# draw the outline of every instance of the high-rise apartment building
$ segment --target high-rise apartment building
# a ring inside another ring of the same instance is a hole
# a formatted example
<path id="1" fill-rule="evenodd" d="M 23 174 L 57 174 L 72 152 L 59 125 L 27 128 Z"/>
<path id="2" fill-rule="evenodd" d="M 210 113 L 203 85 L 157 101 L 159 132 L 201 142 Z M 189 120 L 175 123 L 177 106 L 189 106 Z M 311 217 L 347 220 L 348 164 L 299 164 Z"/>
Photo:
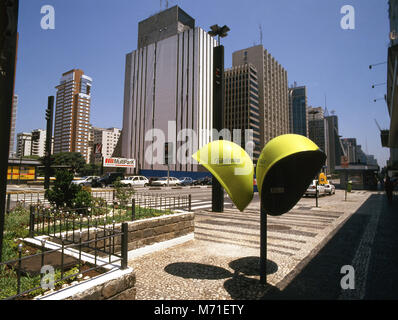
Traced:
<path id="1" fill-rule="evenodd" d="M 206 132 L 211 132 L 212 126 L 213 98 L 213 49 L 218 42 L 204 30 L 198 27 L 194 27 L 194 20 L 176 6 L 147 19 L 146 23 L 142 22 L 140 27 L 138 49 L 126 55 L 123 125 L 121 153 L 123 157 L 136 159 L 136 169 L 167 170 L 168 166 L 155 160 L 160 150 L 151 150 L 156 137 L 147 135 L 150 129 L 158 129 L 165 134 L 165 142 L 173 143 L 172 152 L 173 163 L 169 165 L 170 170 L 183 171 L 197 171 L 199 166 L 195 164 L 177 160 L 189 157 L 182 146 L 188 143 L 192 153 L 212 140 Z M 198 135 L 198 139 L 193 141 L 185 141 L 186 137 L 176 136 L 184 129 L 190 129 Z M 174 127 L 169 128 L 169 121 L 173 121 Z M 170 25 L 177 26 L 171 29 Z M 166 24 L 160 22 L 167 20 Z"/>
<path id="2" fill-rule="evenodd" d="M 102 157 L 112 157 L 115 148 L 119 139 L 121 133 L 121 129 L 115 128 L 110 128 L 106 129 L 93 127 L 93 149 L 94 153 L 93 158 L 94 163 L 101 164 L 102 160 Z M 95 152 L 99 150 L 101 152 Z"/>
<path id="3" fill-rule="evenodd" d="M 257 72 L 258 82 L 260 121 L 260 136 L 261 148 L 270 140 L 275 137 L 284 134 L 290 133 L 289 112 L 288 89 L 287 71 L 280 65 L 262 45 L 258 45 L 249 48 L 237 51 L 233 53 L 233 66 L 236 66 L 250 63 L 255 66 Z"/>
<path id="4" fill-rule="evenodd" d="M 241 133 L 240 140 L 242 148 L 245 148 L 246 141 L 245 130 L 249 129 L 253 130 L 253 141 L 255 145 L 253 152 L 253 160 L 255 164 L 259 157 L 261 151 L 260 144 L 260 119 L 258 88 L 258 83 L 257 72 L 254 66 L 250 64 L 244 64 L 246 65 L 236 66 L 225 70 L 225 91 L 224 128 L 229 129 L 231 133 L 231 139 L 234 139 L 233 134 L 233 129 L 240 129 Z"/>
<path id="5" fill-rule="evenodd" d="M 41 157 L 45 156 L 46 135 L 46 130 L 36 129 L 31 132 L 32 139 L 31 146 L 31 155 L 35 155 Z"/>
<path id="6" fill-rule="evenodd" d="M 27 132 L 17 133 L 17 157 L 30 156 L 31 154 L 31 147 L 32 137 L 32 133 Z"/>
<path id="7" fill-rule="evenodd" d="M 88 143 L 89 127 L 92 79 L 84 74 L 83 70 L 73 69 L 63 74 L 59 85 L 57 87 L 54 132 L 54 144 L 53 153 L 68 152 L 80 152 L 88 163 Z"/>
<path id="8" fill-rule="evenodd" d="M 290 127 L 291 133 L 302 135 L 308 137 L 308 130 L 307 97 L 307 90 L 305 86 L 298 86 L 294 85 L 294 87 L 289 88 L 289 107 L 290 111 L 289 113 L 290 123 Z"/>
<path id="9" fill-rule="evenodd" d="M 18 97 L 19 96 L 15 95 L 13 97 L 12 109 L 11 118 L 10 135 L 9 154 L 10 157 L 15 155 L 14 145 L 15 139 L 15 130 L 16 120 L 18 101 Z"/>

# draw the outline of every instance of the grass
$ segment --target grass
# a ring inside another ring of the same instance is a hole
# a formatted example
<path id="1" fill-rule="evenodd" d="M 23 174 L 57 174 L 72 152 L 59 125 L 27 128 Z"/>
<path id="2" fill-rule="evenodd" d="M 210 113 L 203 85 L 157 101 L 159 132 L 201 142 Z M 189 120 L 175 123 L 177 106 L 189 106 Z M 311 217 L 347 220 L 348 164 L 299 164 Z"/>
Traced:
<path id="1" fill-rule="evenodd" d="M 2 261 L 8 261 L 18 259 L 18 246 L 21 241 L 17 239 L 29 237 L 29 223 L 30 217 L 29 210 L 20 205 L 5 216 L 5 223 L 3 245 L 3 257 Z M 118 223 L 132 220 L 131 207 L 121 206 L 117 207 L 109 206 L 105 206 L 92 211 L 100 216 L 96 216 L 100 225 L 104 225 L 104 218 L 106 224 Z M 0 265 L 0 299 L 4 299 L 13 296 L 17 294 L 17 274 L 16 270 L 4 265 Z M 145 208 L 140 206 L 135 206 L 135 218 L 136 220 L 172 214 L 172 210 L 161 210 L 149 208 Z M 41 279 L 41 275 L 32 276 L 28 275 L 23 275 L 20 279 L 20 293 L 40 286 Z M 55 232 L 70 231 L 74 229 L 70 219 L 68 224 L 56 225 Z M 22 251 L 22 256 L 32 255 L 36 249 L 24 245 Z M 45 292 L 46 291 L 40 288 L 27 294 L 26 298 L 32 298 Z M 60 287 L 65 283 L 69 283 L 75 280 L 76 276 L 71 278 L 57 282 L 56 288 Z M 76 267 L 64 272 L 64 278 L 78 272 Z M 60 270 L 55 270 L 55 282 L 61 278 Z M 74 230 L 79 230 L 78 217 Z M 48 227 L 47 224 L 42 233 L 48 233 Z M 50 233 L 54 232 L 53 225 L 50 225 Z M 115 212 L 112 215 L 113 208 Z M 86 215 L 83 219 L 87 219 Z"/>

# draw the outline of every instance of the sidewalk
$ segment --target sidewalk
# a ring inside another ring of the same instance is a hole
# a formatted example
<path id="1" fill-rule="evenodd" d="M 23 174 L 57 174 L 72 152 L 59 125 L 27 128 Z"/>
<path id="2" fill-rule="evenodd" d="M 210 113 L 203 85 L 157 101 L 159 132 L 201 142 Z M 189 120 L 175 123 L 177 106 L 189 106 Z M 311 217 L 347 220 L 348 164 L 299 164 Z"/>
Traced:
<path id="1" fill-rule="evenodd" d="M 344 193 L 339 192 L 334 196 L 321 199 L 319 209 L 314 207 L 313 199 L 302 199 L 292 211 L 282 216 L 268 218 L 268 265 L 267 285 L 260 285 L 258 268 L 259 256 L 259 212 L 253 207 L 242 213 L 236 210 L 228 209 L 223 213 L 214 213 L 207 211 L 197 213 L 195 220 L 195 240 L 158 252 L 146 255 L 129 261 L 129 265 L 135 270 L 137 277 L 137 299 L 353 299 L 394 298 L 398 276 L 395 268 L 397 259 L 393 253 L 397 252 L 398 226 L 398 213 L 396 199 L 393 207 L 389 207 L 384 194 L 365 192 L 355 192 L 349 195 L 348 201 L 344 201 Z M 342 291 L 340 284 L 342 276 L 340 270 L 343 265 L 353 265 L 356 271 L 356 290 Z"/>
<path id="2" fill-rule="evenodd" d="M 301 271 L 289 285 L 282 291 L 274 289 L 263 296 L 264 299 L 339 299 L 343 300 L 358 299 L 398 299 L 398 197 L 396 193 L 392 206 L 388 204 L 385 194 L 373 194 L 333 237 L 326 245 Z M 345 265 L 353 265 L 355 272 L 355 289 L 342 290 L 340 284 L 341 279 L 344 275 L 340 273 L 341 267 Z"/>

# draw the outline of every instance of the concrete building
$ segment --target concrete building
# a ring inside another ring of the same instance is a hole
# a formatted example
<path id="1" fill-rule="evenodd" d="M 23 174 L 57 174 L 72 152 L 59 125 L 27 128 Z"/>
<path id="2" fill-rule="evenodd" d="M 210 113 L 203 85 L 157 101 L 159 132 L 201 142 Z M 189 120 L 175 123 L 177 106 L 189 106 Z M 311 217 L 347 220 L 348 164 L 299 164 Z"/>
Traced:
<path id="1" fill-rule="evenodd" d="M 16 151 L 17 157 L 31 156 L 31 150 L 32 134 L 28 132 L 17 133 L 17 153 Z"/>
<path id="2" fill-rule="evenodd" d="M 56 86 L 57 90 L 54 129 L 54 146 L 53 153 L 68 152 L 80 152 L 88 163 L 88 142 L 89 128 L 91 93 L 92 79 L 84 74 L 83 70 L 73 69 L 63 74 L 59 85 Z"/>
<path id="3" fill-rule="evenodd" d="M 94 163 L 98 164 L 102 164 L 102 157 L 112 157 L 115 148 L 119 139 L 121 133 L 121 129 L 115 128 L 110 128 L 106 129 L 94 127 L 93 128 L 92 132 L 93 136 L 93 150 L 94 148 L 93 159 Z"/>
<path id="4" fill-rule="evenodd" d="M 344 138 L 340 140 L 343 146 L 345 155 L 347 156 L 349 164 L 353 164 L 358 163 L 358 150 L 357 152 L 358 147 L 356 138 Z"/>
<path id="5" fill-rule="evenodd" d="M 301 86 L 297 87 L 295 82 L 294 87 L 289 88 L 289 107 L 290 111 L 289 113 L 290 127 L 291 133 L 302 135 L 308 138 L 308 120 L 307 107 L 308 109 L 307 103 L 308 103 L 306 86 Z"/>
<path id="6" fill-rule="evenodd" d="M 329 146 L 327 164 L 330 172 L 334 172 L 335 167 L 341 165 L 341 156 L 343 155 L 338 128 L 338 118 L 335 114 L 330 116 L 326 116 L 325 118 L 327 122 L 328 126 L 328 136 Z"/>
<path id="7" fill-rule="evenodd" d="M 253 142 L 255 143 L 255 147 L 253 151 L 253 162 L 257 163 L 261 150 L 260 145 L 260 119 L 258 88 L 258 83 L 257 72 L 254 66 L 250 64 L 246 64 L 241 66 L 236 66 L 230 69 L 225 70 L 225 107 L 224 128 L 229 129 L 232 135 L 234 129 L 241 129 L 241 144 L 242 148 L 245 148 L 246 139 L 245 134 L 245 129 L 249 129 L 253 130 Z"/>
<path id="8" fill-rule="evenodd" d="M 41 157 L 45 156 L 46 135 L 46 130 L 36 129 L 31 132 L 32 139 L 31 150 L 31 155 L 33 155 Z"/>
<path id="9" fill-rule="evenodd" d="M 13 99 L 12 107 L 11 120 L 10 134 L 9 153 L 9 157 L 13 157 L 15 154 L 16 153 L 14 147 L 15 149 L 15 131 L 16 119 L 18 103 L 18 96 L 14 94 Z"/>
<path id="10" fill-rule="evenodd" d="M 249 63 L 255 66 L 257 71 L 259 91 L 260 133 L 260 138 L 261 148 L 270 140 L 275 137 L 284 134 L 290 133 L 289 112 L 288 89 L 287 71 L 280 65 L 262 45 L 258 45 L 249 48 L 237 51 L 233 53 L 233 66 L 243 65 Z"/>
<path id="11" fill-rule="evenodd" d="M 329 154 L 329 127 L 327 121 L 324 116 L 324 111 L 322 107 L 318 107 L 314 108 L 309 106 L 307 110 L 308 116 L 308 131 L 309 133 L 308 137 L 323 151 L 324 151 L 327 157 L 326 164 L 326 172 L 330 174 L 330 168 L 328 164 Z"/>
<path id="12" fill-rule="evenodd" d="M 151 17 L 145 24 L 145 29 L 141 23 L 138 49 L 126 55 L 124 101 L 122 147 L 121 153 L 123 157 L 136 159 L 136 170 L 167 170 L 167 166 L 156 160 L 158 152 L 163 151 L 153 149 L 153 142 L 157 138 L 151 134 L 151 129 L 157 129 L 164 133 L 166 142 L 172 142 L 172 156 L 174 163 L 170 165 L 170 170 L 181 171 L 197 171 L 199 166 L 192 163 L 183 163 L 174 160 L 183 157 L 188 157 L 181 146 L 186 144 L 185 137 L 176 136 L 183 129 L 190 129 L 198 135 L 198 140 L 189 142 L 189 146 L 192 152 L 210 142 L 212 138 L 204 130 L 212 130 L 213 94 L 212 96 L 213 48 L 218 43 L 206 31 L 198 27 L 194 28 L 194 20 L 176 6 Z M 178 27 L 173 29 L 167 28 L 168 32 L 157 36 L 153 33 L 162 32 L 164 25 L 158 22 L 170 19 L 174 22 L 168 22 L 167 26 L 173 25 Z M 175 126 L 169 130 L 169 121 L 174 121 Z"/>
<path id="13" fill-rule="evenodd" d="M 390 126 L 388 131 L 386 132 L 388 136 L 386 143 L 381 145 L 390 149 L 390 158 L 387 162 L 387 168 L 391 172 L 390 176 L 392 176 L 395 170 L 395 175 L 398 175 L 398 98 L 397 92 L 398 87 L 397 83 L 398 75 L 398 0 L 389 0 L 389 10 L 390 32 L 390 45 L 388 49 L 387 70 L 387 85 L 386 92 L 387 90 L 386 99 L 390 120 Z"/>
<path id="14" fill-rule="evenodd" d="M 195 29 L 195 20 L 179 7 L 178 6 L 174 6 L 150 17 L 138 23 L 138 39 L 137 48 L 140 49 L 183 32 L 191 29 Z"/>

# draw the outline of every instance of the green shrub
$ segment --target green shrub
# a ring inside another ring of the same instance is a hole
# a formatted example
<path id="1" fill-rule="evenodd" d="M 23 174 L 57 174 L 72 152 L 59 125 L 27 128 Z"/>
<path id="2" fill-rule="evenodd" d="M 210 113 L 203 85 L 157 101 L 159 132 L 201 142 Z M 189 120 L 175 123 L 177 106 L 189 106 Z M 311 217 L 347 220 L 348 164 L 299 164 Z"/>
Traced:
<path id="1" fill-rule="evenodd" d="M 74 200 L 76 197 L 77 193 L 81 190 L 81 186 L 71 183 L 73 179 L 74 175 L 70 172 L 66 170 L 61 170 L 56 173 L 55 180 L 53 188 L 46 190 L 45 195 L 49 202 L 54 205 L 58 207 L 62 207 L 65 205 L 72 209 Z"/>
<path id="2" fill-rule="evenodd" d="M 120 178 L 118 178 L 114 183 L 115 193 L 115 197 L 122 207 L 126 207 L 129 203 L 131 198 L 135 192 L 133 188 L 131 187 L 126 187 L 120 182 Z"/>

